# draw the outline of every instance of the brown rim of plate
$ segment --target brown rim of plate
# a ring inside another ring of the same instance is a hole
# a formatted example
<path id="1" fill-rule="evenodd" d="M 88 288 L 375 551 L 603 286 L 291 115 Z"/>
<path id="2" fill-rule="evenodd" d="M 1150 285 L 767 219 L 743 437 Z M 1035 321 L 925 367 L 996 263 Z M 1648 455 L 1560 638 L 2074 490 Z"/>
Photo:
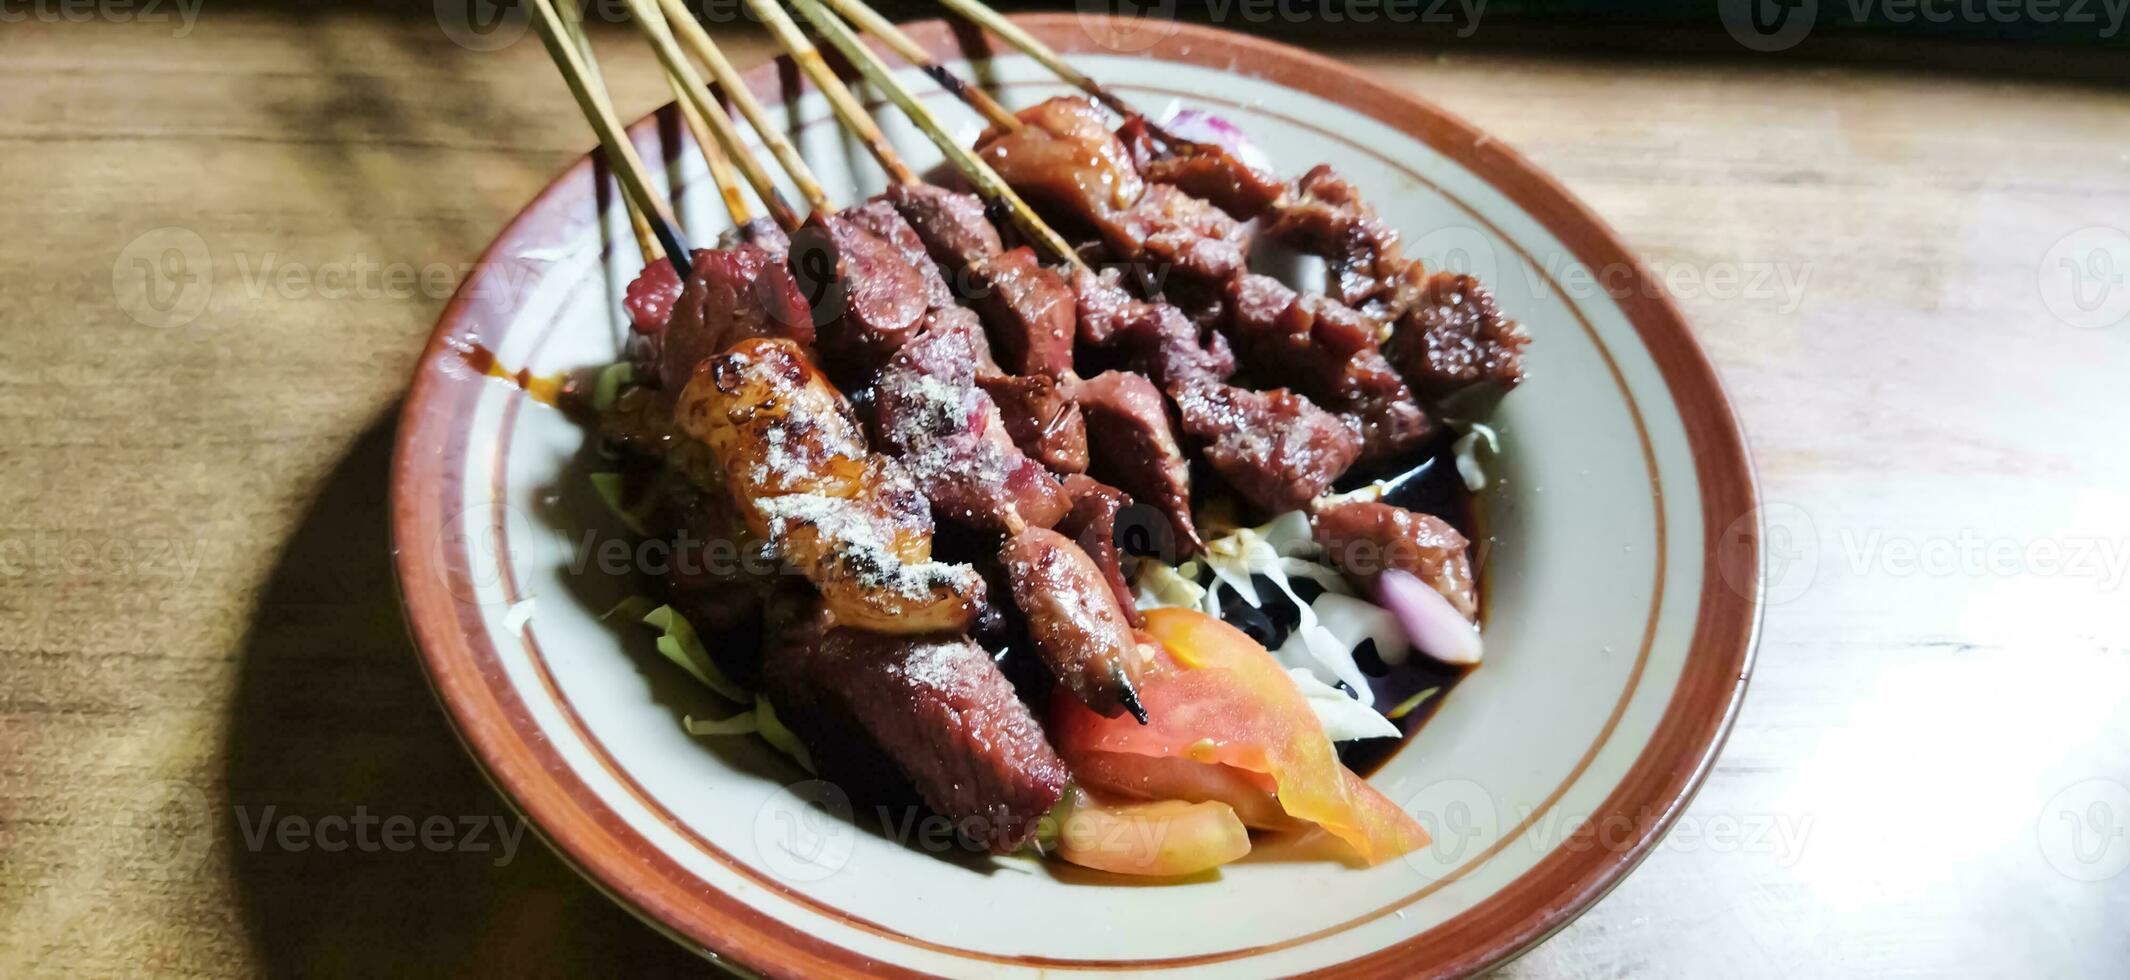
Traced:
<path id="1" fill-rule="evenodd" d="M 1614 791 L 1586 818 L 1592 826 L 1623 818 L 1635 833 L 1625 846 L 1553 850 L 1506 888 L 1431 930 L 1324 971 L 1378 975 L 1469 973 L 1506 961 L 1572 920 L 1639 863 L 1672 824 L 1707 774 L 1743 696 L 1759 621 L 1759 535 L 1754 478 L 1742 434 L 1713 369 L 1657 281 L 1601 221 L 1528 161 L 1445 111 L 1328 60 L 1283 45 L 1195 25 L 1166 24 L 1168 35 L 1138 56 L 1237 71 L 1340 104 L 1419 139 L 1483 179 L 1534 218 L 1590 268 L 1631 268 L 1635 281 L 1616 300 L 1655 363 L 1678 409 L 1695 464 L 1704 531 L 1703 585 L 1691 645 L 1677 688 L 1649 741 Z M 395 564 L 413 638 L 446 713 L 493 783 L 565 858 L 625 906 L 688 944 L 767 973 L 880 975 L 887 965 L 815 938 L 699 881 L 607 809 L 543 738 L 510 685 L 475 607 L 457 600 L 450 585 L 471 580 L 462 549 L 441 549 L 461 515 L 444 512 L 464 483 L 467 432 L 452 391 L 474 390 L 471 380 L 452 370 L 449 344 L 478 324 L 508 324 L 522 295 L 475 288 L 475 278 L 448 304 L 424 352 L 405 406 L 391 473 Z M 535 239 L 582 220 L 571 212 L 594 164 L 587 156 L 544 189 L 492 243 L 475 268 L 489 269 Z M 1094 38 L 1107 18 L 1051 13 L 1013 18 L 1025 28 L 1066 53 L 1109 54 Z M 985 58 L 994 49 L 966 28 L 931 20 L 905 29 L 941 58 Z M 749 86 L 770 100 L 796 89 L 788 60 L 750 70 Z M 986 956 L 987 961 L 1057 967 L 1068 965 L 1038 957 Z M 1156 968 L 1234 959 L 1217 955 L 1145 962 Z M 1130 970 L 1133 961 L 1079 962 L 1071 965 Z M 648 116 L 631 127 L 639 135 L 660 123 Z"/>

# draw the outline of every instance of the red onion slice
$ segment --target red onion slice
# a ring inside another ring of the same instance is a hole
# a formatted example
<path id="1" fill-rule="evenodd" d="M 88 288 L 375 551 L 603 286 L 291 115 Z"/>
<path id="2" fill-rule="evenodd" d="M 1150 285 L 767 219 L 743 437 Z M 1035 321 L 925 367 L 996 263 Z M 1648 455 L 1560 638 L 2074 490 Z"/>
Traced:
<path id="1" fill-rule="evenodd" d="M 1466 620 L 1445 597 L 1417 577 L 1398 569 L 1389 569 L 1378 578 L 1378 598 L 1382 606 L 1397 617 L 1415 648 L 1445 663 L 1466 666 L 1479 663 L 1482 653 L 1481 637 L 1475 626 Z"/>

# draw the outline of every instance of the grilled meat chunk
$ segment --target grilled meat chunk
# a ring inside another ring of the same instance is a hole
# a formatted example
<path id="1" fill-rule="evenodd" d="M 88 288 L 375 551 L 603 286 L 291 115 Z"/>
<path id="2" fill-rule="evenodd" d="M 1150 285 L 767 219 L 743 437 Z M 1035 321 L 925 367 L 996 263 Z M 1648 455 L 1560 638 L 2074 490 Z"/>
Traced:
<path id="1" fill-rule="evenodd" d="M 1451 526 L 1437 517 L 1378 502 L 1351 501 L 1319 507 L 1312 515 L 1313 537 L 1324 547 L 1328 559 L 1356 588 L 1372 593 L 1376 578 L 1392 567 L 1410 573 L 1438 591 L 1469 620 L 1477 615 L 1477 599 L 1466 539 Z"/>
<path id="2" fill-rule="evenodd" d="M 1068 386 L 1068 394 L 1082 407 L 1088 430 L 1091 474 L 1158 510 L 1169 523 L 1178 560 L 1197 554 L 1204 546 L 1190 511 L 1189 468 L 1173 434 L 1162 395 L 1144 376 L 1111 370 Z"/>
<path id="3" fill-rule="evenodd" d="M 1417 286 L 1421 273 L 1419 262 L 1405 258 L 1399 233 L 1384 223 L 1353 186 L 1327 165 L 1319 165 L 1297 180 L 1282 203 L 1272 213 L 1267 234 L 1300 250 L 1324 257 L 1329 265 L 1331 285 L 1326 294 L 1382 322 L 1394 322 L 1408 301 L 1407 293 Z"/>
<path id="4" fill-rule="evenodd" d="M 1240 272 L 1247 243 L 1239 223 L 1215 206 L 1167 184 L 1147 185 L 1125 144 L 1107 129 L 1105 111 L 1087 97 L 1056 97 L 1017 113 L 1025 125 L 1015 132 L 986 131 L 977 144 L 978 155 L 1057 227 L 1098 236 L 1111 257 L 1121 261 L 1159 263 L 1194 276 L 1219 280 Z"/>
<path id="5" fill-rule="evenodd" d="M 919 235 L 888 200 L 877 199 L 840 211 L 841 216 L 888 244 L 919 275 L 928 307 L 933 310 L 955 306 L 955 297 Z"/>
<path id="6" fill-rule="evenodd" d="M 1095 712 L 1113 718 L 1128 711 L 1144 723 L 1146 716 L 1136 697 L 1139 659 L 1131 625 L 1099 568 L 1071 538 L 1048 529 L 1030 528 L 1012 536 L 1000 551 L 1000 562 L 1006 570 L 1016 605 L 1022 612 L 1040 658 L 1058 681 Z"/>
<path id="7" fill-rule="evenodd" d="M 1012 133 L 988 130 L 978 139 L 976 154 L 1037 209 L 1065 220 L 1052 222 L 1105 234 L 1104 228 L 1115 225 L 1143 194 L 1146 187 L 1127 149 L 1107 127 L 1104 110 L 1085 97 L 1067 96 L 1048 99 L 1015 114 L 1025 125 Z"/>
<path id="8" fill-rule="evenodd" d="M 922 326 L 930 306 L 925 280 L 894 245 L 867 230 L 862 223 L 843 216 L 815 214 L 793 237 L 789 260 L 790 272 L 822 318 L 820 349 L 832 362 L 858 369 L 870 369 L 885 361 Z"/>
<path id="9" fill-rule="evenodd" d="M 1225 339 L 1216 333 L 1201 339 L 1201 331 L 1181 310 L 1165 303 L 1148 303 L 1132 297 L 1120 284 L 1120 274 L 1113 269 L 1098 273 L 1083 269 L 1074 273 L 1073 288 L 1077 295 L 1078 333 L 1081 340 L 1093 346 L 1113 348 L 1122 355 L 1122 368 L 1142 373 L 1162 388 L 1193 380 L 1225 380 L 1235 372 L 1235 359 Z"/>
<path id="10" fill-rule="evenodd" d="M 659 385 L 669 392 L 678 392 L 688 383 L 699 363 L 743 340 L 762 337 L 787 338 L 804 347 L 814 343 L 813 312 L 792 276 L 774 254 L 751 245 L 738 245 L 730 249 L 694 251 L 690 279 L 672 305 L 669 318 L 660 332 Z"/>
<path id="11" fill-rule="evenodd" d="M 1322 407 L 1346 417 L 1362 436 L 1362 459 L 1373 462 L 1394 459 L 1411 452 L 1436 434 L 1436 427 L 1376 344 L 1377 325 L 1352 309 L 1324 296 L 1299 294 L 1269 276 L 1249 275 L 1232 280 L 1227 286 L 1228 319 L 1224 327 L 1244 361 L 1256 373 L 1279 383 L 1289 384 Z"/>
<path id="12" fill-rule="evenodd" d="M 994 853 L 1010 853 L 1025 843 L 1062 794 L 1070 774 L 1045 737 L 1041 727 L 984 649 L 960 635 L 888 636 L 829 626 L 818 619 L 773 649 L 764 666 L 774 704 L 806 742 L 825 773 L 848 772 L 884 758 L 912 784 L 929 807 Z"/>
<path id="13" fill-rule="evenodd" d="M 1184 141 L 1168 141 L 1157 137 L 1145 118 L 1134 115 L 1115 132 L 1148 182 L 1173 185 L 1190 196 L 1205 200 L 1239 220 L 1250 221 L 1276 204 L 1286 188 L 1283 180 L 1241 162 L 1221 146 Z"/>
<path id="14" fill-rule="evenodd" d="M 1119 513 L 1132 502 L 1123 492 L 1082 474 L 1073 474 L 1064 478 L 1064 486 L 1073 503 L 1072 510 L 1054 527 L 1058 532 L 1071 536 L 1102 573 L 1127 619 L 1135 629 L 1143 624 L 1143 619 L 1136 608 L 1136 599 L 1122 569 L 1115 528 Z"/>
<path id="15" fill-rule="evenodd" d="M 1112 255 L 1122 260 L 1167 266 L 1188 276 L 1218 283 L 1244 271 L 1248 239 L 1240 223 L 1219 208 L 1170 184 L 1149 184 L 1136 203 L 1103 231 L 1104 243 Z"/>
<path id="16" fill-rule="evenodd" d="M 878 375 L 874 395 L 875 425 L 883 443 L 914 475 L 939 517 L 984 530 L 1011 531 L 1020 523 L 1040 527 L 1052 526 L 1071 506 L 1057 480 L 1015 445 L 990 395 L 976 385 L 976 360 L 964 331 L 923 332 L 904 346 Z"/>
<path id="17" fill-rule="evenodd" d="M 994 346 L 1004 367 L 1012 373 L 1057 378 L 1071 371 L 1075 322 L 1075 296 L 1061 275 L 1043 266 L 1031 248 L 1020 247 L 978 260 L 969 267 L 970 276 L 983 294 L 979 304 L 991 328 Z"/>
<path id="18" fill-rule="evenodd" d="M 1487 385 L 1506 391 L 1523 379 L 1522 355 L 1531 338 L 1520 324 L 1501 315 L 1489 291 L 1473 277 L 1444 272 L 1430 278 L 1392 334 L 1386 352 L 1413 387 L 1437 402 L 1474 385 Z"/>
<path id="19" fill-rule="evenodd" d="M 1361 450 L 1361 438 L 1336 417 L 1286 389 L 1257 392 L 1209 382 L 1197 382 L 1172 389 L 1185 432 L 1204 440 L 1203 457 L 1238 493 L 1265 512 L 1275 514 L 1301 508 L 1326 490 L 1355 461 Z"/>
<path id="20" fill-rule="evenodd" d="M 972 568 L 930 561 L 933 525 L 926 500 L 901 464 L 869 452 L 849 406 L 792 341 L 755 337 L 703 362 L 681 393 L 674 415 L 682 430 L 709 447 L 751 533 L 769 542 L 819 590 L 840 623 L 891 633 L 958 631 L 968 626 L 982 602 L 983 584 Z"/>
<path id="21" fill-rule="evenodd" d="M 1079 406 L 1067 397 L 1057 381 L 1041 376 L 1027 376 L 985 373 L 979 367 L 975 382 L 992 398 L 1014 443 L 1027 455 L 1058 474 L 1085 472 L 1089 461 L 1085 421 Z"/>
<path id="22" fill-rule="evenodd" d="M 893 185 L 880 197 L 893 204 L 923 242 L 933 259 L 951 276 L 957 276 L 976 261 L 1000 253 L 1004 248 L 998 232 L 987 218 L 982 201 L 974 195 L 953 192 L 931 185 Z"/>

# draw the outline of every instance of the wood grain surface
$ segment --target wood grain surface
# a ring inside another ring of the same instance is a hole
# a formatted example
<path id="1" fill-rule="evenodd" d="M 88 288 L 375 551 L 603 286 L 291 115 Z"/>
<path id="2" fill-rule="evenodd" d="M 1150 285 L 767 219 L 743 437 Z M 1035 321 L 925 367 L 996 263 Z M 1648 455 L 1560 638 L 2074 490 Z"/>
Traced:
<path id="1" fill-rule="evenodd" d="M 384 481 L 396 405 L 424 338 L 462 269 L 520 205 L 592 140 L 531 38 L 483 52 L 451 40 L 435 10 L 209 5 L 194 22 L 16 5 L 0 34 L 0 701 L 0 975 L 454 974 L 557 975 L 700 971 L 702 964 L 607 902 L 514 823 L 446 727 L 408 648 L 386 560 Z M 1445 105 L 1534 157 L 1611 222 L 1665 277 L 1723 372 L 1754 442 L 1775 564 L 1758 670 L 1723 759 L 1666 844 L 1589 914 L 1507 969 L 1517 976 L 2121 975 L 2130 962 L 2130 360 L 2130 62 L 2121 51 L 1855 45 L 1835 56 L 1764 58 L 1722 43 L 1638 40 L 1636 55 L 1511 26 L 1468 46 L 1428 33 L 1357 43 L 1324 31 L 1300 39 Z M 610 26 L 597 35 L 624 116 L 667 100 L 649 53 Z M 335 852 L 281 829 L 338 821 L 351 845 Z M 747 65 L 767 57 L 760 37 L 728 31 Z"/>

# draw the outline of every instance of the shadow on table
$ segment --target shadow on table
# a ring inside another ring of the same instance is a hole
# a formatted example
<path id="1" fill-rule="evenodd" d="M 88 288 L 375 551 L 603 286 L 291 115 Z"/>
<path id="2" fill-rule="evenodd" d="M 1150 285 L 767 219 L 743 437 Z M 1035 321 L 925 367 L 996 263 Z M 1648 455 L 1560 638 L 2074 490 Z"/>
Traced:
<path id="1" fill-rule="evenodd" d="M 407 637 L 389 563 L 387 478 L 396 411 L 372 424 L 333 471 L 275 565 L 244 644 L 225 755 L 227 794 L 225 844 L 246 927 L 262 961 L 274 975 L 632 975 L 705 970 L 706 964 L 635 920 L 575 875 L 522 825 L 470 761 L 436 704 Z M 449 821 L 452 832 L 422 841 L 419 827 Z M 405 818 L 403 837 L 386 837 L 390 818 Z"/>

